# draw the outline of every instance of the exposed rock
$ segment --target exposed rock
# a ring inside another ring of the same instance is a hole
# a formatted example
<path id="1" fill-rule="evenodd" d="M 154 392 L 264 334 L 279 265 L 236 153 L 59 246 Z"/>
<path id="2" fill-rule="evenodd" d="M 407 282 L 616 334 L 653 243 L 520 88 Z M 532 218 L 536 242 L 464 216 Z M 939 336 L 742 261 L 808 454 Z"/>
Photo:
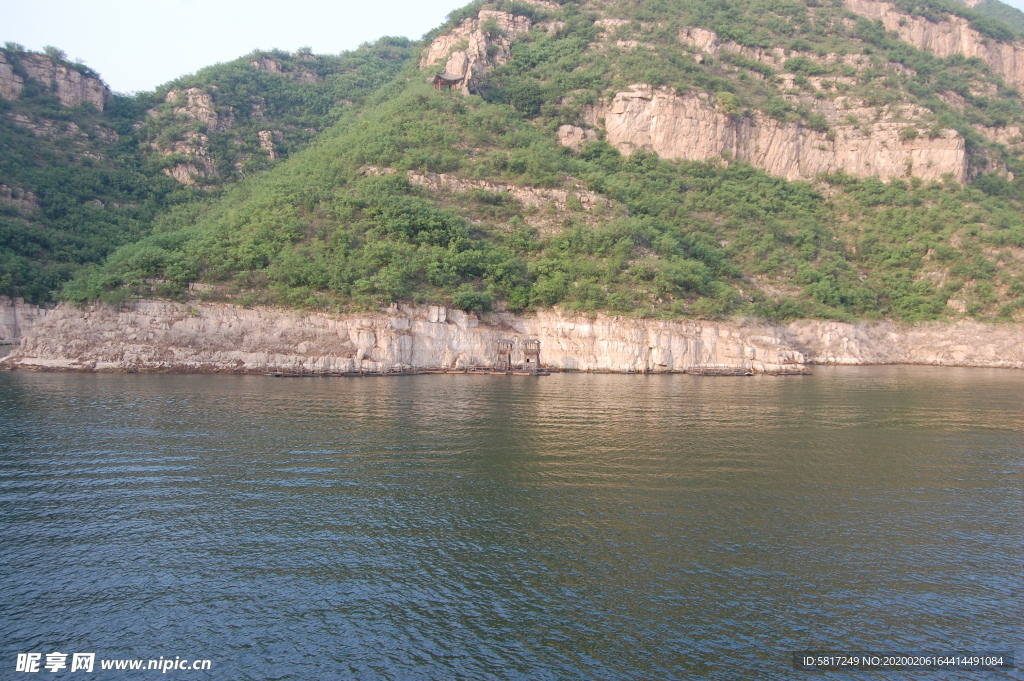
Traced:
<path id="1" fill-rule="evenodd" d="M 998 143 L 1013 147 L 1018 147 L 1024 144 L 1024 130 L 1019 126 L 998 127 L 999 128 L 976 125 L 973 127 L 989 141 Z"/>
<path id="2" fill-rule="evenodd" d="M 62 305 L 51 311 L 0 300 L 0 343 L 20 339 L 20 345 L 0 365 L 4 368 L 90 371 L 167 371 L 253 373 L 274 370 L 339 371 L 354 370 L 376 371 L 415 367 L 461 368 L 492 363 L 496 339 L 540 339 L 542 363 L 566 370 L 674 372 L 705 364 L 716 364 L 768 372 L 798 369 L 805 363 L 854 365 L 907 364 L 1024 368 L 1024 334 L 1017 325 L 969 322 L 900 325 L 889 322 L 855 324 L 802 320 L 783 326 L 743 322 L 675 321 L 582 315 L 547 309 L 527 318 L 501 312 L 481 317 L 442 307 L 392 308 L 386 312 L 348 315 L 260 308 L 250 309 L 224 304 L 142 301 L 120 309 L 98 305 L 81 309 Z"/>
<path id="3" fill-rule="evenodd" d="M 30 79 L 37 81 L 53 89 L 61 105 L 69 107 L 89 104 L 101 112 L 112 95 L 109 90 L 100 80 L 86 76 L 77 70 L 43 55 L 33 54 L 23 54 L 21 58 L 21 64 Z"/>
<path id="4" fill-rule="evenodd" d="M 627 26 L 631 23 L 627 20 L 618 18 L 602 18 L 594 22 L 594 26 L 600 29 L 604 33 L 609 33 L 614 34 L 617 29 L 624 26 Z"/>
<path id="5" fill-rule="evenodd" d="M 959 182 L 967 180 L 967 160 L 964 139 L 954 130 L 944 130 L 934 139 L 922 136 L 900 140 L 900 132 L 925 112 L 909 106 L 886 111 L 880 119 L 877 110 L 845 97 L 811 101 L 830 126 L 828 132 L 819 132 L 798 123 L 784 123 L 760 113 L 743 119 L 719 110 L 707 93 L 678 94 L 666 88 L 655 89 L 646 85 L 634 85 L 630 91 L 617 93 L 611 101 L 599 104 L 591 112 L 592 124 L 605 126 L 607 140 L 625 154 L 644 147 L 670 159 L 704 160 L 726 156 L 750 163 L 770 173 L 792 180 L 811 180 L 820 174 L 842 171 L 855 176 L 902 177 L 912 175 L 928 179 L 939 179 L 948 172 Z"/>
<path id="6" fill-rule="evenodd" d="M 38 200 L 32 192 L 21 189 L 9 187 L 8 185 L 0 183 L 0 202 L 14 207 L 23 214 L 27 214 L 39 208 Z"/>
<path id="7" fill-rule="evenodd" d="M 170 90 L 164 100 L 174 106 L 174 113 L 185 116 L 197 121 L 206 126 L 208 130 L 223 130 L 231 127 L 234 123 L 234 117 L 229 108 L 224 114 L 219 115 L 215 107 L 211 94 L 200 88 L 194 87 L 183 91 L 177 90 Z"/>
<path id="8" fill-rule="evenodd" d="M 689 45 L 694 48 L 699 52 L 714 56 L 718 55 L 721 45 L 718 34 L 709 30 L 697 27 L 689 27 L 680 31 L 679 40 L 685 44 Z"/>
<path id="9" fill-rule="evenodd" d="M 531 24 L 530 18 L 505 12 L 490 10 L 481 10 L 476 19 L 469 18 L 451 32 L 435 39 L 425 52 L 420 63 L 420 68 L 437 67 L 443 63 L 443 70 L 462 77 L 455 88 L 464 94 L 474 94 L 478 92 L 486 71 L 490 68 L 504 63 L 510 58 L 512 41 L 529 31 Z M 498 30 L 492 33 L 483 32 L 490 24 Z"/>
<path id="10" fill-rule="evenodd" d="M 4 54 L 0 51 L 0 97 L 9 100 L 17 99 L 21 95 L 24 85 L 23 79 L 19 76 L 15 74 L 11 65 L 6 59 Z"/>
<path id="11" fill-rule="evenodd" d="M 549 36 L 554 36 L 561 32 L 565 27 L 566 23 L 562 21 L 549 21 L 538 24 L 546 33 Z"/>
<path id="12" fill-rule="evenodd" d="M 1019 326 L 1008 324 L 986 324 L 970 321 L 951 323 L 938 322 L 904 325 L 888 322 L 856 324 L 803 320 L 789 324 L 786 339 L 802 351 L 810 363 L 844 365 L 909 364 L 1011 368 L 1024 368 L 1024 334 Z"/>
<path id="13" fill-rule="evenodd" d="M 598 139 L 597 133 L 593 130 L 571 125 L 561 125 L 557 131 L 559 143 L 563 146 L 571 148 L 578 151 L 586 142 Z"/>
<path id="14" fill-rule="evenodd" d="M 209 141 L 206 135 L 194 132 L 188 132 L 182 140 L 175 141 L 169 148 L 154 147 L 165 156 L 174 155 L 183 155 L 188 159 L 180 162 L 169 168 L 164 169 L 165 174 L 185 185 L 193 185 L 199 180 L 217 175 L 215 159 L 209 154 Z"/>
<path id="15" fill-rule="evenodd" d="M 485 318 L 439 307 L 394 309 L 385 314 L 343 315 L 243 308 L 222 304 L 185 304 L 145 300 L 125 309 L 97 306 L 81 309 L 62 306 L 43 317 L 22 339 L 21 344 L 3 363 L 3 367 L 104 371 L 220 371 L 240 373 L 302 368 L 309 371 L 382 370 L 413 367 L 460 368 L 491 363 L 497 338 L 540 339 L 542 360 L 546 365 L 572 370 L 652 371 L 659 372 L 680 371 L 697 364 L 720 364 L 762 371 L 775 371 L 802 367 L 803 354 L 787 346 L 774 331 L 765 327 L 688 321 L 640 320 L 599 315 L 592 318 L 555 311 L 542 311 L 532 318 L 500 313 Z"/>
<path id="16" fill-rule="evenodd" d="M 958 54 L 982 59 L 994 71 L 1015 87 L 1024 89 L 1024 43 L 1007 44 L 988 38 L 970 27 L 970 23 L 964 18 L 952 15 L 940 22 L 933 22 L 921 16 L 912 16 L 898 12 L 892 4 L 878 0 L 844 0 L 844 6 L 849 10 L 872 20 L 880 20 L 888 31 L 896 31 L 900 38 L 920 49 L 929 51 L 940 57 L 945 58 Z"/>
<path id="17" fill-rule="evenodd" d="M 258 132 L 260 146 L 267 154 L 270 160 L 274 160 L 278 157 L 275 152 L 273 141 L 273 133 L 270 131 L 263 130 Z"/>
<path id="18" fill-rule="evenodd" d="M 266 56 L 264 56 L 257 60 L 250 61 L 250 65 L 257 70 L 265 72 L 278 74 L 282 72 L 280 63 Z"/>
<path id="19" fill-rule="evenodd" d="M 874 64 L 870 56 L 862 54 L 827 53 L 823 55 L 813 52 L 768 48 L 748 47 L 732 41 L 722 41 L 716 32 L 697 27 L 689 27 L 680 31 L 678 38 L 680 42 L 692 48 L 697 54 L 697 61 L 702 62 L 704 56 L 719 57 L 723 52 L 736 54 L 778 69 L 784 68 L 785 62 L 794 58 L 803 58 L 823 66 L 843 66 L 852 68 L 859 72 L 873 66 L 883 66 L 886 70 L 898 73 L 915 73 L 913 70 L 894 62 L 882 64 Z M 836 80 L 832 77 L 825 80 Z"/>
<path id="20" fill-rule="evenodd" d="M 250 65 L 257 70 L 269 73 L 274 73 L 301 83 L 314 83 L 319 82 L 323 79 L 316 72 L 306 67 L 301 65 L 297 68 L 287 69 L 283 69 L 281 63 L 267 56 L 264 56 L 257 60 L 250 61 Z M 315 60 L 315 56 L 310 55 L 306 58 Z"/>
<path id="21" fill-rule="evenodd" d="M 4 296 L 0 296 L 0 345 L 11 345 L 19 342 L 24 334 L 31 332 L 36 323 L 45 317 L 47 310 L 39 306 L 25 303 L 21 298 L 11 298 Z"/>
<path id="22" fill-rule="evenodd" d="M 473 190 L 481 190 L 506 195 L 518 201 L 523 207 L 535 211 L 526 215 L 526 222 L 547 232 L 557 229 L 556 218 L 562 218 L 576 206 L 577 210 L 587 213 L 600 213 L 610 217 L 614 216 L 612 202 L 588 190 L 535 188 L 480 180 L 469 180 L 452 175 L 431 173 L 426 175 L 413 171 L 408 171 L 410 184 L 422 186 L 435 193 L 463 193 Z M 386 174 L 386 170 L 374 168 L 372 172 L 368 169 L 364 174 Z"/>

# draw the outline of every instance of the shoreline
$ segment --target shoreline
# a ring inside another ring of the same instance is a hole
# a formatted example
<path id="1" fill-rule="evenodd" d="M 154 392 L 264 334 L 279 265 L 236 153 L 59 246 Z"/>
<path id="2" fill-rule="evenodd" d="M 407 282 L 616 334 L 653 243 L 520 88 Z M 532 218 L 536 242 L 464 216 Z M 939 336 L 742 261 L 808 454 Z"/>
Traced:
<path id="1" fill-rule="evenodd" d="M 522 364 L 522 340 L 539 339 L 541 365 L 557 371 L 592 373 L 700 373 L 701 369 L 758 374 L 801 373 L 815 366 L 909 365 L 1024 369 L 1024 326 L 967 321 L 906 324 L 887 321 L 856 324 L 802 319 L 784 325 L 746 319 L 719 321 L 638 319 L 552 309 L 525 316 L 497 312 L 479 315 L 441 307 L 396 306 L 371 314 L 337 314 L 212 303 L 145 300 L 119 307 L 99 305 L 48 309 L 0 298 L 0 369 L 127 373 L 320 374 L 383 374 L 480 370 L 495 365 L 497 340 L 513 341 L 512 364 Z"/>

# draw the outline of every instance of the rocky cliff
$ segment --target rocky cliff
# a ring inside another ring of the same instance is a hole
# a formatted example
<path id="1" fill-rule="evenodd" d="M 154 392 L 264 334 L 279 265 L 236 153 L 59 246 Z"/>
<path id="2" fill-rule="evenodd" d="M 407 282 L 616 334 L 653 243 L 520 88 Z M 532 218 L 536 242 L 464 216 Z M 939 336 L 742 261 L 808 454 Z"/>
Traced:
<path id="1" fill-rule="evenodd" d="M 23 90 L 24 86 L 24 82 L 22 78 L 14 73 L 13 67 L 7 60 L 4 54 L 0 51 L 0 97 L 9 100 L 17 99 Z"/>
<path id="2" fill-rule="evenodd" d="M 9 346 L 20 342 L 26 335 L 30 334 L 36 323 L 43 319 L 47 313 L 46 309 L 36 305 L 26 304 L 23 300 L 18 298 L 12 299 L 5 296 L 0 296 L 0 346 Z M 5 351 L 0 350 L 1 355 Z"/>
<path id="3" fill-rule="evenodd" d="M 551 309 L 529 317 L 498 313 L 482 317 L 440 307 L 395 307 L 377 314 L 345 315 L 240 307 L 224 304 L 145 301 L 120 309 L 96 305 L 84 309 L 62 306 L 50 312 L 0 305 L 0 333 L 20 333 L 20 344 L 0 366 L 5 368 L 98 371 L 264 372 L 273 370 L 340 371 L 377 371 L 414 367 L 460 368 L 491 363 L 496 340 L 536 338 L 541 341 L 541 359 L 546 365 L 567 370 L 599 370 L 629 372 L 673 372 L 711 364 L 749 368 L 759 373 L 798 369 L 806 363 L 854 365 L 900 363 L 1024 368 L 1024 334 L 1018 326 L 968 323 L 904 326 L 887 323 L 857 325 L 806 320 L 783 326 L 746 322 L 673 321 L 573 314 Z"/>
<path id="4" fill-rule="evenodd" d="M 955 130 L 942 130 L 935 138 L 904 133 L 926 114 L 915 106 L 888 107 L 880 117 L 876 108 L 843 96 L 814 102 L 815 109 L 828 122 L 828 131 L 817 131 L 799 123 L 779 121 L 759 112 L 745 118 L 725 112 L 707 93 L 685 93 L 639 84 L 592 108 L 589 123 L 604 127 L 608 141 L 626 154 L 645 147 L 665 158 L 693 160 L 728 157 L 747 162 L 789 180 L 810 180 L 823 173 L 844 172 L 854 176 L 905 177 L 911 175 L 934 180 L 948 173 L 963 183 L 968 177 L 965 141 Z"/>
<path id="5" fill-rule="evenodd" d="M 935 23 L 921 16 L 912 16 L 899 12 L 892 4 L 876 0 L 844 0 L 844 6 L 849 10 L 872 20 L 880 20 L 888 31 L 896 31 L 900 38 L 920 49 L 929 51 L 940 57 L 945 58 L 958 54 L 982 59 L 996 73 L 1003 77 L 1010 85 L 1019 89 L 1024 88 L 1024 43 L 1009 44 L 988 38 L 972 28 L 966 18 L 951 16 Z"/>
<path id="6" fill-rule="evenodd" d="M 4 55 L 0 53 L 0 97 L 10 100 L 20 98 L 25 86 L 25 78 L 18 74 L 18 69 L 26 74 L 29 80 L 33 80 L 56 95 L 61 105 L 71 107 L 87 104 L 102 112 L 112 95 L 107 87 L 97 78 L 90 77 L 60 61 L 43 55 L 30 53 L 20 53 L 15 56 L 20 70 Z"/>
<path id="7" fill-rule="evenodd" d="M 465 94 L 477 93 L 487 70 L 492 67 L 505 63 L 511 55 L 512 41 L 529 31 L 531 24 L 530 18 L 496 10 L 481 10 L 476 18 L 468 18 L 452 31 L 435 39 L 424 53 L 420 63 L 421 68 L 433 67 L 438 71 L 442 70 L 460 77 L 455 89 Z"/>

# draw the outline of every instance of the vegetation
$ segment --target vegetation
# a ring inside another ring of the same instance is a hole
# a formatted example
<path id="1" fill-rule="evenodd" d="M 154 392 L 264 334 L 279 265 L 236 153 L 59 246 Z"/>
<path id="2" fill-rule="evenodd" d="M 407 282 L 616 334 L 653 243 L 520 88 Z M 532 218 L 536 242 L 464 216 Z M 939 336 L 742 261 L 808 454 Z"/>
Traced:
<path id="1" fill-rule="evenodd" d="M 11 224 L 60 224 L 50 235 L 84 234 L 103 246 L 78 254 L 32 246 L 31 238 L 7 241 L 0 252 L 46 271 L 31 290 L 24 276 L 0 291 L 33 292 L 38 300 L 66 279 L 59 296 L 76 304 L 98 299 L 113 303 L 141 296 L 188 297 L 193 283 L 202 283 L 200 297 L 327 309 L 370 309 L 400 301 L 441 304 L 468 310 L 528 310 L 556 305 L 578 310 L 672 317 L 746 315 L 783 319 L 811 316 L 846 320 L 887 317 L 915 321 L 944 318 L 961 310 L 979 319 L 1024 319 L 1024 166 L 1019 149 L 987 140 L 978 129 L 1024 125 L 1022 98 L 978 60 L 936 57 L 912 48 L 874 23 L 847 13 L 835 2 L 780 0 L 622 0 L 606 3 L 562 2 L 555 8 L 501 0 L 457 10 L 434 36 L 475 16 L 483 6 L 523 14 L 542 26 L 513 43 L 509 60 L 489 73 L 481 97 L 433 91 L 414 63 L 421 46 L 390 38 L 339 57 L 262 52 L 200 72 L 133 99 L 119 98 L 95 125 L 118 126 L 125 156 L 113 167 L 138 169 L 119 206 L 132 205 L 134 223 L 105 224 L 88 215 L 65 225 L 43 210 L 29 218 L 11 206 L 4 214 Z M 899 134 L 905 142 L 955 129 L 967 140 L 973 184 L 838 175 L 791 183 L 731 159 L 670 163 L 642 150 L 625 157 L 600 138 L 574 152 L 558 145 L 556 131 L 562 124 L 586 124 L 592 104 L 635 83 L 711 93 L 719 110 L 739 120 L 761 112 L 829 134 L 830 124 L 811 104 L 840 96 L 864 100 L 877 111 L 916 107 Z M 903 1 L 906 11 L 932 17 L 958 13 L 991 37 L 1015 29 L 961 5 Z M 162 173 L 202 154 L 215 164 L 195 188 L 182 188 Z M 692 25 L 715 31 L 725 46 L 716 57 L 680 45 L 680 32 Z M 85 204 L 120 184 L 105 176 L 64 204 Z M 180 93 L 192 88 L 209 96 L 213 115 L 190 113 Z M 24 132 L 21 155 L 0 169 L 0 179 L 33 165 Z M 42 198 L 54 182 L 47 178 L 18 180 Z M 261 143 L 260 132 L 274 130 L 274 160 Z M 496 21 L 481 27 L 499 38 Z"/>
<path id="2" fill-rule="evenodd" d="M 20 98 L 12 101 L 0 99 L 0 183 L 32 201 L 0 202 L 0 295 L 20 296 L 32 302 L 47 302 L 82 266 L 101 263 L 111 251 L 148 234 L 156 217 L 188 202 L 216 200 L 216 192 L 203 194 L 182 186 L 163 171 L 189 158 L 168 151 L 190 134 L 207 136 L 205 152 L 215 162 L 215 173 L 202 181 L 207 189 L 222 186 L 234 179 L 274 165 L 260 144 L 259 129 L 276 131 L 275 155 L 280 159 L 305 145 L 340 116 L 345 108 L 355 107 L 371 92 L 390 80 L 413 51 L 408 40 L 387 38 L 340 56 L 316 57 L 309 54 L 259 53 L 188 76 L 156 90 L 130 97 L 115 94 L 102 113 L 87 106 L 63 107 L 53 92 L 30 78 L 20 62 L 27 54 L 22 46 L 8 42 L 2 54 L 26 84 Z M 164 101 L 169 90 L 194 88 L 213 93 L 214 109 L 231 123 L 213 130 Z M 258 71 L 249 64 L 260 59 L 273 60 L 282 70 L 281 74 Z M 60 49 L 48 45 L 43 56 L 58 61 L 66 58 Z M 90 77 L 99 77 L 85 66 L 64 63 Z"/>
<path id="3" fill-rule="evenodd" d="M 844 319 L 889 316 L 910 320 L 936 319 L 946 313 L 946 299 L 991 282 L 987 305 L 978 297 L 977 314 L 1000 314 L 998 290 L 1015 282 L 1005 269 L 1003 279 L 986 249 L 1024 247 L 1021 206 L 1011 187 L 995 182 L 987 191 L 946 183 L 908 183 L 829 177 L 823 188 L 774 178 L 743 164 L 666 162 L 641 152 L 625 158 L 604 142 L 592 142 L 577 156 L 557 146 L 549 135 L 510 106 L 434 92 L 416 83 L 372 111 L 342 122 L 332 135 L 276 171 L 243 184 L 192 223 L 167 224 L 149 238 L 120 250 L 103 267 L 69 285 L 64 296 L 76 301 L 160 293 L 184 295 L 189 281 L 215 283 L 217 295 L 240 301 L 337 308 L 374 307 L 402 300 L 484 310 L 498 303 L 516 310 L 560 305 L 575 309 L 668 316 L 746 314 L 780 318 L 814 316 Z M 570 186 L 573 176 L 614 203 L 603 216 L 577 208 L 556 216 L 554 230 L 537 230 L 538 215 L 499 190 L 453 197 L 410 184 L 406 172 L 449 173 L 524 186 Z"/>

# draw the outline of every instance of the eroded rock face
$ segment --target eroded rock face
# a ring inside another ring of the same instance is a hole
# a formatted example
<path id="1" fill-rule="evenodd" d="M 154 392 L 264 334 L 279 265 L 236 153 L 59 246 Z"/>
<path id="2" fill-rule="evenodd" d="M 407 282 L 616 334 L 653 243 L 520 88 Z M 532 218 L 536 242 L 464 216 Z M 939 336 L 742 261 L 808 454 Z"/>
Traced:
<path id="1" fill-rule="evenodd" d="M 802 366 L 803 354 L 787 346 L 772 329 L 717 323 L 627 319 L 599 315 L 592 318 L 545 310 L 530 318 L 498 313 L 486 319 L 446 308 L 394 308 L 386 313 L 362 315 L 336 315 L 267 309 L 246 309 L 224 304 L 185 304 L 144 300 L 125 310 L 99 306 L 83 309 L 61 306 L 37 322 L 3 365 L 10 368 L 41 368 L 92 371 L 217 371 L 245 373 L 302 368 L 308 371 L 376 371 L 413 367 L 459 368 L 492 364 L 496 339 L 540 339 L 542 361 L 550 366 L 573 370 L 648 371 L 657 372 L 680 371 L 696 364 L 719 364 L 773 372 Z"/>
<path id="2" fill-rule="evenodd" d="M 510 58 L 512 42 L 529 31 L 531 24 L 530 18 L 505 12 L 490 10 L 481 10 L 476 19 L 467 19 L 450 33 L 437 37 L 424 53 L 420 63 L 420 68 L 434 67 L 462 77 L 455 88 L 464 94 L 477 93 L 487 69 L 504 63 Z"/>
<path id="3" fill-rule="evenodd" d="M 842 365 L 908 364 L 1010 368 L 1024 368 L 1024 335 L 1019 326 L 1008 324 L 985 324 L 968 320 L 952 323 L 936 322 L 907 325 L 885 322 L 856 324 L 802 320 L 788 324 L 786 339 L 804 352 L 811 363 Z"/>
<path id="4" fill-rule="evenodd" d="M 628 91 L 617 93 L 612 100 L 596 106 L 591 113 L 591 124 L 604 126 L 608 141 L 626 154 L 645 147 L 669 159 L 704 160 L 726 156 L 749 163 L 788 180 L 810 180 L 823 173 L 845 172 L 854 176 L 905 177 L 910 175 L 936 180 L 948 173 L 961 183 L 969 177 L 964 139 L 953 130 L 945 130 L 935 139 L 920 135 L 912 138 L 902 133 L 925 113 L 910 106 L 887 110 L 877 121 L 877 110 L 845 96 L 813 103 L 829 125 L 829 132 L 819 132 L 798 123 L 783 123 L 760 112 L 748 118 L 732 116 L 719 109 L 710 96 L 704 93 L 678 94 L 669 89 L 638 85 Z"/>
<path id="5" fill-rule="evenodd" d="M 163 156 L 177 155 L 185 157 L 183 161 L 163 170 L 166 174 L 184 185 L 194 185 L 217 175 L 216 162 L 210 152 L 209 137 L 205 134 L 194 129 L 184 133 L 171 144 L 163 146 L 155 142 L 151 146 Z M 231 128 L 235 122 L 233 111 L 228 107 L 218 111 L 212 93 L 202 88 L 194 87 L 183 90 L 169 90 L 165 97 L 165 102 L 171 105 L 173 114 L 199 124 L 197 129 L 209 132 L 221 131 Z M 153 109 L 148 114 L 154 118 L 162 115 L 159 109 Z"/>
<path id="6" fill-rule="evenodd" d="M 9 100 L 13 100 L 19 98 L 24 86 L 23 78 L 15 74 L 11 65 L 6 59 L 4 54 L 0 52 L 0 97 Z"/>
<path id="7" fill-rule="evenodd" d="M 174 106 L 174 113 L 188 117 L 201 123 L 211 130 L 224 130 L 234 125 L 234 117 L 230 110 L 220 116 L 215 108 L 212 95 L 208 92 L 200 88 L 193 87 L 183 91 L 177 90 L 170 90 L 164 100 Z"/>
<path id="8" fill-rule="evenodd" d="M 794 58 L 803 58 L 825 66 L 836 65 L 847 66 L 859 71 L 875 66 L 870 56 L 862 54 L 818 53 L 783 49 L 778 47 L 772 48 L 748 47 L 734 41 L 722 40 L 715 32 L 697 27 L 689 27 L 679 32 L 678 40 L 697 53 L 697 61 L 702 62 L 704 56 L 718 57 L 723 52 L 736 54 L 781 70 L 787 60 Z M 885 64 L 885 69 L 901 73 L 914 73 L 913 70 L 895 62 Z M 842 78 L 832 76 L 826 79 L 842 83 Z"/>
<path id="9" fill-rule="evenodd" d="M 258 71 L 277 74 L 300 83 L 314 83 L 319 82 L 323 79 L 316 72 L 308 68 L 302 66 L 289 70 L 284 70 L 279 62 L 267 56 L 264 56 L 257 60 L 250 61 L 250 65 Z M 310 59 L 316 59 L 311 54 Z"/>
<path id="10" fill-rule="evenodd" d="M 88 104 L 102 111 L 112 94 L 100 80 L 86 76 L 74 69 L 43 55 L 26 54 L 21 57 L 21 63 L 29 78 L 39 82 L 53 89 L 61 105 L 70 107 Z M 3 70 L 0 66 L 0 76 Z"/>
<path id="11" fill-rule="evenodd" d="M 598 139 L 596 131 L 572 125 L 563 125 L 558 128 L 557 134 L 559 143 L 563 146 L 568 147 L 577 151 L 582 148 L 585 143 L 591 141 Z"/>
<path id="12" fill-rule="evenodd" d="M 5 296 L 0 296 L 0 345 L 10 345 L 20 342 L 24 334 L 29 333 L 37 323 L 45 317 L 47 310 L 39 306 L 26 303 L 20 298 L 11 299 Z"/>
<path id="13" fill-rule="evenodd" d="M 176 155 L 183 155 L 187 159 L 163 170 L 166 174 L 184 185 L 193 185 L 206 178 L 212 177 L 217 174 L 215 161 L 209 152 L 209 140 L 206 135 L 190 131 L 185 134 L 184 138 L 176 141 L 166 148 L 161 148 L 154 146 L 163 156 Z"/>
<path id="14" fill-rule="evenodd" d="M 591 191 L 579 188 L 567 189 L 536 188 L 479 180 L 464 179 L 454 175 L 433 173 L 423 174 L 409 170 L 407 174 L 411 184 L 425 187 L 434 193 L 463 193 L 473 190 L 481 190 L 509 196 L 520 203 L 523 207 L 535 211 L 526 215 L 526 222 L 542 231 L 558 231 L 558 217 L 563 217 L 575 209 L 583 213 L 600 214 L 610 218 L 616 214 L 613 203 Z"/>
<path id="15" fill-rule="evenodd" d="M 971 28 L 967 20 L 953 15 L 940 22 L 932 22 L 921 16 L 914 17 L 898 12 L 893 5 L 877 0 L 844 0 L 844 6 L 849 10 L 872 20 L 880 20 L 888 31 L 896 31 L 901 39 L 920 49 L 929 51 L 940 57 L 945 58 L 958 54 L 979 58 L 986 62 L 994 72 L 1000 75 L 1011 85 L 1018 88 L 1024 88 L 1024 43 L 1007 44 L 988 38 Z"/>
<path id="16" fill-rule="evenodd" d="M 0 182 L 0 203 L 12 206 L 23 214 L 27 214 L 39 208 L 38 199 L 32 192 L 17 188 L 13 188 Z"/>
<path id="17" fill-rule="evenodd" d="M 273 142 L 273 131 L 262 130 L 258 131 L 258 135 L 260 146 L 267 154 L 270 160 L 275 160 L 277 157 Z"/>
<path id="18" fill-rule="evenodd" d="M 586 316 L 546 309 L 528 318 L 500 312 L 482 317 L 442 307 L 397 307 L 375 314 L 346 315 L 261 308 L 248 309 L 225 304 L 142 301 L 126 308 L 94 306 L 83 309 L 64 306 L 48 311 L 0 298 L 0 343 L 20 340 L 20 345 L 0 364 L 1 368 L 91 371 L 164 371 L 254 373 L 278 370 L 335 371 L 377 371 L 415 367 L 459 368 L 492 364 L 497 339 L 540 339 L 542 364 L 567 370 L 639 372 L 674 372 L 709 364 L 748 368 L 756 372 L 788 371 L 807 364 L 911 364 L 1024 368 L 1024 336 L 1018 326 L 970 322 L 901 325 L 890 322 L 853 324 L 804 320 L 781 326 L 758 323 L 651 320 L 596 315 Z"/>

